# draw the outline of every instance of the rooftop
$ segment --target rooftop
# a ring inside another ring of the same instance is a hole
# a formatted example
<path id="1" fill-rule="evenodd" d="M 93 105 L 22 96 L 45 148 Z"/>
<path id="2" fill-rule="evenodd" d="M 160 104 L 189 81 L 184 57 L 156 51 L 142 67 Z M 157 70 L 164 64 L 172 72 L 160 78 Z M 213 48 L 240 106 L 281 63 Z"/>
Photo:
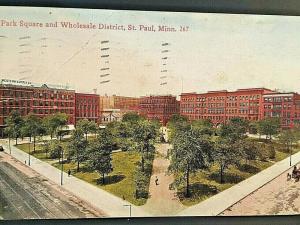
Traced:
<path id="1" fill-rule="evenodd" d="M 20 86 L 25 87 L 42 88 L 47 88 L 58 89 L 69 90 L 73 90 L 68 84 L 66 85 L 50 84 L 40 83 L 36 83 L 28 81 L 19 80 L 5 79 L 1 79 L 0 81 L 0 85 L 5 85 Z"/>

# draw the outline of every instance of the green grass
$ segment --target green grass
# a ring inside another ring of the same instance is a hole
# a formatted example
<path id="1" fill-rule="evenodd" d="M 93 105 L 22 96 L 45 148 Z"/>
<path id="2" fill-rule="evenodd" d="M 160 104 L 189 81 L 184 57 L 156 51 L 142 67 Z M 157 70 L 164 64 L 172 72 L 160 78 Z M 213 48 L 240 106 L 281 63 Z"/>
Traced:
<path id="1" fill-rule="evenodd" d="M 80 165 L 81 167 L 79 172 L 77 172 L 77 164 L 72 162 L 64 164 L 64 171 L 66 172 L 70 169 L 72 175 L 76 177 L 94 185 L 111 193 L 132 203 L 136 205 L 142 205 L 146 203 L 146 199 L 142 198 L 136 199 L 134 195 L 135 191 L 134 173 L 137 167 L 137 163 L 140 161 L 140 157 L 138 153 L 134 152 L 118 152 L 112 154 L 112 158 L 113 172 L 108 175 L 105 179 L 105 183 L 103 186 L 99 173 L 89 171 L 84 167 L 84 163 Z M 62 165 L 57 162 L 52 165 L 60 169 Z"/>
<path id="2" fill-rule="evenodd" d="M 30 149 L 31 155 L 35 157 L 44 161 L 48 161 L 49 159 L 46 158 L 46 154 L 42 149 L 42 145 L 40 144 L 36 144 L 36 148 L 34 153 L 33 149 L 33 145 L 32 143 L 29 145 L 29 143 L 25 143 L 23 144 L 19 144 L 16 146 L 14 146 L 21 150 L 27 153 L 29 153 L 29 147 L 31 148 Z"/>
<path id="3" fill-rule="evenodd" d="M 46 158 L 46 154 L 42 147 L 43 143 L 39 142 L 41 143 L 36 143 L 35 151 L 33 151 L 33 143 L 29 144 L 29 143 L 18 144 L 18 145 L 14 147 L 16 147 L 21 150 L 27 153 L 29 153 L 29 149 L 30 147 L 30 151 L 31 155 L 43 161 L 45 161 L 51 164 L 54 162 L 55 162 L 59 159 L 54 160 L 54 159 L 47 158 L 49 157 L 49 153 Z M 63 148 L 66 148 L 68 143 L 66 140 L 63 140 L 62 143 Z"/>
<path id="4" fill-rule="evenodd" d="M 84 164 L 80 164 L 80 170 L 81 171 L 77 172 L 77 164 L 72 162 L 68 163 L 64 163 L 64 171 L 67 172 L 70 168 L 72 175 L 79 178 L 98 187 L 107 191 L 136 205 L 141 205 L 145 204 L 147 199 L 143 198 L 136 199 L 134 193 L 135 195 L 135 186 L 134 175 L 137 168 L 137 164 L 140 160 L 139 154 L 135 152 L 117 152 L 112 154 L 112 159 L 113 171 L 105 178 L 105 182 L 104 186 L 101 182 L 100 175 L 96 172 L 91 172 L 86 169 Z M 31 155 L 52 165 L 60 169 L 62 165 L 58 163 L 57 159 L 52 159 L 46 158 L 46 153 L 43 151 L 41 143 L 36 143 L 36 152 L 33 152 L 33 144 L 30 145 L 31 151 Z M 16 145 L 16 147 L 23 151 L 27 153 L 29 152 L 29 143 Z M 69 140 L 63 140 L 62 144 L 65 149 Z M 149 181 L 150 183 L 150 176 Z"/>
<path id="5" fill-rule="evenodd" d="M 224 174 L 224 178 L 225 182 L 222 184 L 220 183 L 219 168 L 216 164 L 212 165 L 209 171 L 200 171 L 195 173 L 190 176 L 190 187 L 191 197 L 187 198 L 184 196 L 185 190 L 185 185 L 179 186 L 178 191 L 178 195 L 180 200 L 184 205 L 189 206 L 196 204 L 220 192 L 225 190 L 246 179 L 252 176 L 269 167 L 275 163 L 284 159 L 290 156 L 282 148 L 278 143 L 273 143 L 276 147 L 276 156 L 274 160 L 265 161 L 255 160 L 249 161 L 248 163 L 242 162 L 240 167 L 231 166 L 226 170 Z M 293 154 L 300 151 L 297 147 L 293 152 Z M 179 176 L 178 174 L 175 176 Z"/>
<path id="6" fill-rule="evenodd" d="M 208 171 L 200 171 L 190 176 L 190 185 L 191 197 L 189 198 L 184 197 L 184 193 L 185 189 L 184 185 L 178 187 L 178 195 L 181 202 L 185 205 L 190 206 L 198 203 L 232 186 L 272 165 L 276 162 L 284 159 L 288 157 L 289 153 L 285 152 L 282 146 L 274 141 L 271 143 L 275 146 L 276 152 L 276 156 L 274 160 L 264 161 L 255 160 L 245 164 L 244 161 L 239 168 L 231 166 L 225 171 L 224 176 L 225 183 L 221 184 L 219 176 L 219 168 L 214 163 Z M 100 188 L 128 201 L 136 205 L 141 205 L 145 204 L 147 199 L 144 198 L 136 199 L 134 194 L 135 190 L 134 174 L 137 168 L 137 164 L 140 160 L 139 154 L 135 152 L 117 152 L 112 154 L 112 158 L 113 172 L 106 177 L 106 181 L 104 185 L 101 183 L 100 176 L 97 172 L 88 171 L 85 167 L 84 163 L 80 165 L 81 169 L 80 172 L 76 172 L 77 164 L 72 162 L 64 164 L 64 169 L 66 172 L 70 169 L 73 175 Z M 45 153 L 42 149 L 41 144 L 37 144 L 35 153 L 32 152 L 33 144 L 31 144 L 31 151 L 33 156 L 47 162 L 60 169 L 61 165 L 55 160 L 47 159 Z M 20 144 L 16 147 L 28 153 L 29 149 L 29 144 Z M 68 140 L 63 140 L 62 142 L 64 147 L 66 147 Z M 292 152 L 295 153 L 300 150 L 299 147 Z"/>

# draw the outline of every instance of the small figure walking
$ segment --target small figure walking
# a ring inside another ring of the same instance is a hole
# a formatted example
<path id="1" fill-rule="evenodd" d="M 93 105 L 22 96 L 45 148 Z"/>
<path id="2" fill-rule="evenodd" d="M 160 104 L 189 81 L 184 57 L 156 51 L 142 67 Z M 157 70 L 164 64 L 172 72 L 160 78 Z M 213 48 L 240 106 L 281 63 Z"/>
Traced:
<path id="1" fill-rule="evenodd" d="M 292 177 L 290 173 L 287 173 L 287 181 L 291 180 Z"/>
<path id="2" fill-rule="evenodd" d="M 70 168 L 68 171 L 68 177 L 70 177 L 71 173 Z"/>
<path id="3" fill-rule="evenodd" d="M 25 161 L 25 166 L 26 164 L 26 159 Z"/>
<path id="4" fill-rule="evenodd" d="M 155 184 L 158 185 L 158 177 L 156 175 Z"/>

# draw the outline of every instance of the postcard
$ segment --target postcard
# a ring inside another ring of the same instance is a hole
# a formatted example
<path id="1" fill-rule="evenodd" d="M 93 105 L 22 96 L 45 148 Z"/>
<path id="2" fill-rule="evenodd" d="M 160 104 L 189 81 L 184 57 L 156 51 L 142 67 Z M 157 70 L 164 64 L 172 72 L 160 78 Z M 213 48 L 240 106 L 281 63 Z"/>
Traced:
<path id="1" fill-rule="evenodd" d="M 5 220 L 20 219 L 43 219 L 115 217 L 198 216 L 285 215 L 300 214 L 299 184 L 300 172 L 300 78 L 299 17 L 286 16 L 168 12 L 31 7 L 0 7 L 0 218 Z"/>

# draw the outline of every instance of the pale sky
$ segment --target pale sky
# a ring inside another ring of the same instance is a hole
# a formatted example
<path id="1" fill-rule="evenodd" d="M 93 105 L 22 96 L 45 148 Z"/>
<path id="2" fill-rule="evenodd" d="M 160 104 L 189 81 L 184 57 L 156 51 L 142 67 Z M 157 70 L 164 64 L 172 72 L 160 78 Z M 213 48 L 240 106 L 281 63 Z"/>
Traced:
<path id="1" fill-rule="evenodd" d="M 20 79 L 28 81 L 57 84 L 69 84 L 78 91 L 91 92 L 96 87 L 98 94 L 116 94 L 128 96 L 139 96 L 153 94 L 180 94 L 183 87 L 183 92 L 203 92 L 222 89 L 233 90 L 238 88 L 261 87 L 300 92 L 300 17 L 192 13 L 155 12 L 76 9 L 8 7 L 0 7 L 0 20 L 14 21 L 42 22 L 69 21 L 73 23 L 117 24 L 126 26 L 130 24 L 135 26 L 144 25 L 164 25 L 172 27 L 189 26 L 189 32 L 159 32 L 91 30 L 56 28 L 33 28 L 0 26 L 0 78 Z M 109 60 L 110 74 L 107 79 L 99 78 L 104 73 L 99 70 L 105 65 L 104 60 L 100 58 L 101 41 L 110 40 Z M 171 43 L 166 49 L 160 45 L 165 42 Z M 168 57 L 166 66 L 162 66 L 164 56 Z M 110 83 L 100 84 L 101 81 L 110 79 Z M 170 50 L 167 54 L 160 53 L 165 49 Z M 164 75 L 168 76 L 164 81 L 159 78 Z M 30 35 L 30 39 L 18 39 Z M 159 84 L 163 82 L 168 82 L 163 87 Z M 160 73 L 165 68 L 168 72 Z M 19 53 L 24 51 L 28 53 Z"/>

